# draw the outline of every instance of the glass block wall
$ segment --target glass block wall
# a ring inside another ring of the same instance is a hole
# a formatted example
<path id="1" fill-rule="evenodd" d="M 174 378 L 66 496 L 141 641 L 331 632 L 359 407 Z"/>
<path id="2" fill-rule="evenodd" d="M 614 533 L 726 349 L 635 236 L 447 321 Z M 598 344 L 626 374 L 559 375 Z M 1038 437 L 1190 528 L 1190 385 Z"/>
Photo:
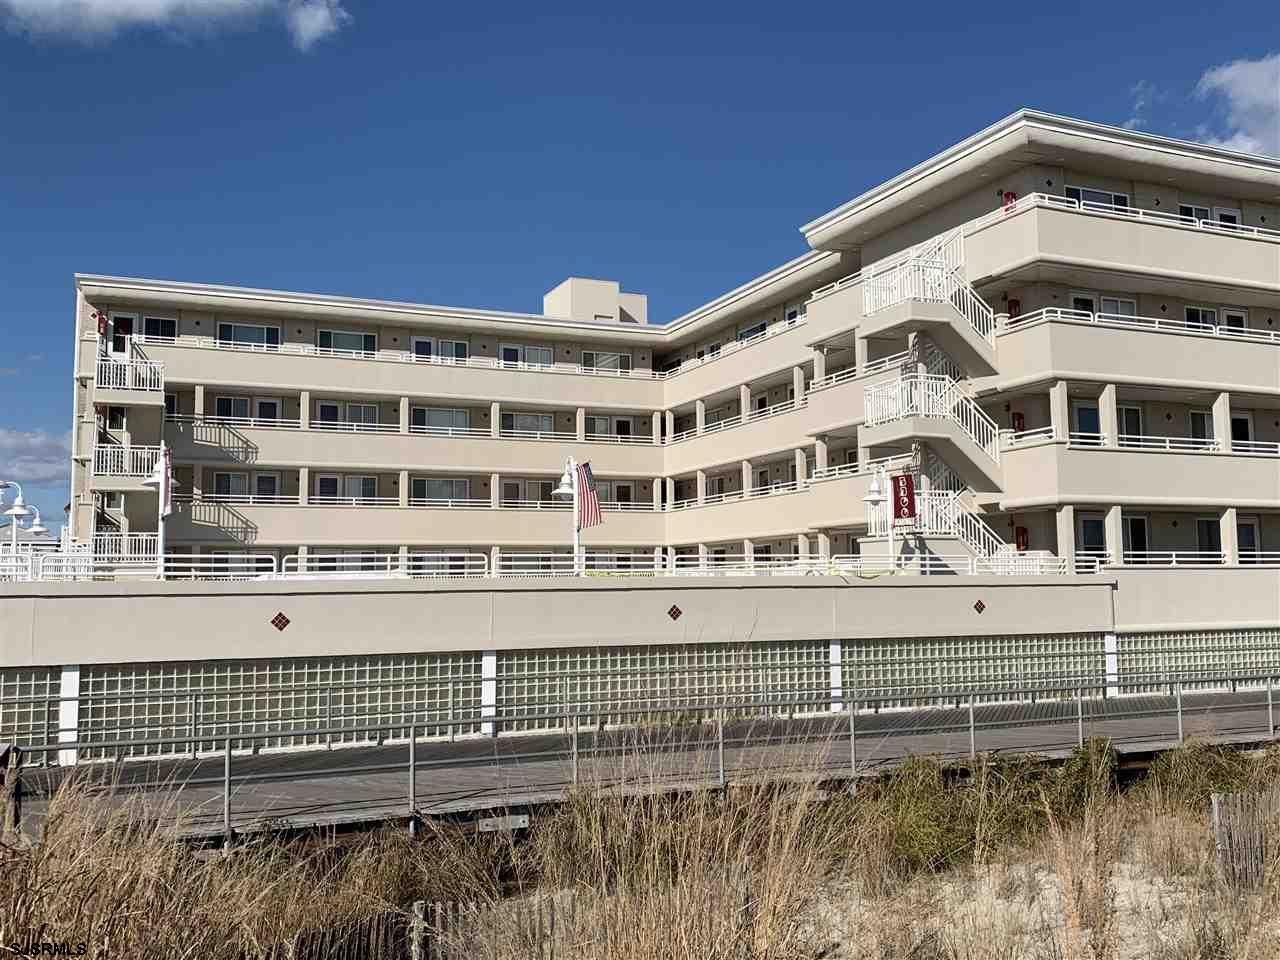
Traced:
<path id="1" fill-rule="evenodd" d="M 59 703 L 61 668 L 57 667 L 0 668 L 0 743 L 16 742 L 26 744 L 55 742 L 58 738 Z M 32 758 L 33 762 L 40 762 L 40 758 Z"/>
<path id="2" fill-rule="evenodd" d="M 1182 678 L 1186 689 L 1213 689 L 1232 685 L 1220 679 L 1226 675 L 1245 675 L 1272 672 L 1280 678 L 1280 628 L 1188 631 L 1122 634 L 1117 637 L 1118 671 L 1121 694 L 1156 692 L 1168 688 L 1164 678 Z M 1260 678 L 1255 685 L 1265 685 L 1265 679 Z"/>
<path id="3" fill-rule="evenodd" d="M 579 713 L 610 707 L 647 710 L 662 707 L 697 707 L 727 700 L 752 705 L 744 714 L 788 713 L 790 706 L 766 705 L 770 699 L 822 699 L 824 710 L 830 689 L 827 643 L 818 641 L 781 641 L 732 644 L 691 644 L 500 651 L 497 660 L 497 711 L 501 716 L 564 712 L 565 704 L 580 704 Z M 616 722 L 621 718 L 602 714 L 592 718 L 597 722 Z M 527 730 L 544 724 L 529 722 Z"/>
<path id="4" fill-rule="evenodd" d="M 1105 667 L 1103 636 L 1099 633 L 1043 634 L 888 639 L 845 641 L 842 647 L 842 678 L 846 695 L 875 696 L 882 707 L 939 706 L 954 701 L 955 695 L 976 691 L 978 702 L 1010 701 L 1024 697 L 1017 692 L 997 693 L 988 690 L 994 687 L 1021 688 L 1050 687 L 1071 679 L 1102 678 Z"/>
<path id="5" fill-rule="evenodd" d="M 436 655 L 394 655 L 106 665 L 85 666 L 81 673 L 80 727 L 82 740 L 136 739 L 195 736 L 198 751 L 219 749 L 225 736 L 233 736 L 233 750 L 247 745 L 234 740 L 236 734 L 274 730 L 305 730 L 321 727 L 387 724 L 379 731 L 353 731 L 325 737 L 307 733 L 255 742 L 262 748 L 363 742 L 406 737 L 409 722 L 426 726 L 420 735 L 445 736 L 448 730 L 430 724 L 449 716 L 451 704 L 455 717 L 480 715 L 480 653 Z M 187 743 L 130 748 L 128 756 L 182 753 L 191 749 Z M 474 732 L 476 726 L 458 730 L 458 734 Z"/>

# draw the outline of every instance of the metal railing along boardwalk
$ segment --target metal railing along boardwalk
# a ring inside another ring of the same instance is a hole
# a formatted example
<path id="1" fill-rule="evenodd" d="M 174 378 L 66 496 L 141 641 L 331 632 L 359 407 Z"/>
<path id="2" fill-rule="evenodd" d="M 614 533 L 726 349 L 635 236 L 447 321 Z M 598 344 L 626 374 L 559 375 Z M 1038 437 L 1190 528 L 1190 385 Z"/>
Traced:
<path id="1" fill-rule="evenodd" d="M 1174 747 L 1196 734 L 1227 742 L 1259 744 L 1275 737 L 1275 674 L 1195 676 L 1194 683 L 1212 682 L 1223 694 L 1191 693 L 1182 678 L 1162 678 L 1160 693 L 1128 697 L 1110 696 L 1115 681 L 1094 676 L 991 688 L 974 685 L 921 688 L 925 708 L 895 709 L 902 695 L 884 696 L 874 688 L 838 691 L 779 686 L 692 703 L 608 704 L 574 701 L 535 706 L 525 711 L 422 717 L 410 712 L 354 719 L 336 725 L 299 718 L 299 725 L 248 733 L 222 731 L 209 736 L 221 765 L 199 760 L 182 776 L 182 761 L 173 760 L 167 777 L 145 766 L 141 777 L 119 776 L 115 790 L 174 790 L 179 807 L 187 797 L 193 814 L 177 818 L 186 835 L 234 838 L 236 822 L 274 828 L 291 823 L 273 807 L 302 779 L 307 802 L 300 824 L 315 825 L 320 808 L 329 805 L 336 820 L 414 819 L 422 814 L 556 801 L 578 786 L 627 787 L 612 761 L 627 755 L 648 760 L 641 776 L 645 785 L 726 786 L 738 773 L 754 779 L 801 774 L 823 779 L 855 779 L 918 753 L 971 759 L 986 751 L 1063 755 L 1098 734 L 1120 745 L 1151 752 Z M 194 731 L 170 736 L 36 739 L 20 744 L 30 757 L 58 756 L 73 767 L 82 753 L 113 759 L 127 754 L 195 757 L 202 735 Z M 299 753 L 256 756 L 258 748 L 292 738 L 318 744 L 355 740 L 369 746 L 326 753 L 320 763 Z M 387 805 L 382 774 L 399 783 L 402 801 Z M 457 731 L 473 732 L 479 724 L 483 737 L 455 742 Z M 328 783 L 335 792 L 331 803 L 316 799 Z M 58 781 L 51 771 L 43 774 L 46 794 Z M 437 773 L 420 793 L 419 772 Z M 491 740 L 505 742 L 512 735 L 510 748 L 481 746 Z M 220 798 L 220 818 L 207 809 Z M 489 771 L 488 782 L 477 781 L 477 771 Z M 454 785 L 466 779 L 461 799 Z M 271 784 L 258 796 L 254 784 Z"/>

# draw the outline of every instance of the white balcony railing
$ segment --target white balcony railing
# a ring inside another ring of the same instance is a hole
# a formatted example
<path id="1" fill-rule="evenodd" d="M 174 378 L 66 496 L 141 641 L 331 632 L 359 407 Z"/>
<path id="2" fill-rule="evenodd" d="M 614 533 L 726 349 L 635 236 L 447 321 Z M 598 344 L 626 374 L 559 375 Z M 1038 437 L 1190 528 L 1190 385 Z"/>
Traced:
<path id="1" fill-rule="evenodd" d="M 1057 436 L 1052 425 L 1033 429 L 1020 431 L 1006 430 L 1001 431 L 1001 443 L 1002 449 L 1007 450 L 1039 443 L 1053 441 Z"/>
<path id="2" fill-rule="evenodd" d="M 144 446 L 100 444 L 94 448 L 94 473 L 99 476 L 147 478 L 152 472 L 161 452 L 160 446 Z"/>
<path id="3" fill-rule="evenodd" d="M 1149 317 L 1136 315 L 1095 312 L 1050 307 L 1006 319 L 1003 325 L 1004 331 L 1022 329 L 1041 322 L 1070 322 L 1157 332 L 1209 336 L 1221 339 L 1280 344 L 1280 331 L 1265 330 L 1165 317 Z"/>
<path id="4" fill-rule="evenodd" d="M 1000 458 L 999 428 L 969 395 L 948 377 L 923 374 L 911 374 L 890 382 L 866 387 L 866 425 L 871 426 L 897 421 L 909 417 L 944 418 L 954 423 L 998 465 Z"/>
<path id="5" fill-rule="evenodd" d="M 164 390 L 164 365 L 159 362 L 134 358 L 121 360 L 108 357 L 98 357 L 96 371 L 96 385 L 100 388 L 118 390 L 160 392 Z"/>
<path id="6" fill-rule="evenodd" d="M 111 563 L 154 563 L 158 553 L 158 535 L 154 533 L 113 533 L 99 532 L 94 535 L 92 543 L 92 556 L 95 561 Z"/>
<path id="7" fill-rule="evenodd" d="M 1223 565 L 1226 561 L 1225 554 L 1219 551 L 1183 550 L 1127 550 L 1123 551 L 1123 563 L 1127 566 L 1190 566 Z"/>
<path id="8" fill-rule="evenodd" d="M 1117 444 L 1122 448 L 1190 452 L 1210 452 L 1219 450 L 1219 445 L 1215 438 L 1163 437 L 1120 433 Z"/>

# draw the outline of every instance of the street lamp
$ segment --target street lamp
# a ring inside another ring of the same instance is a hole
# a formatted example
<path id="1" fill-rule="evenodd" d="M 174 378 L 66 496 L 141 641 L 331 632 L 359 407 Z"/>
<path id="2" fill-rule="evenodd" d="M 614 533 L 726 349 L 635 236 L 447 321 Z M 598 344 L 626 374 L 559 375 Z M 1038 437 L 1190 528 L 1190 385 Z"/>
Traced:
<path id="1" fill-rule="evenodd" d="M 34 520 L 27 529 L 31 533 L 39 535 L 48 533 L 48 529 L 43 525 L 38 507 L 32 505 L 31 510 L 34 514 Z"/>
<path id="2" fill-rule="evenodd" d="M 880 507 L 887 504 L 889 499 L 885 489 L 888 485 L 888 477 L 882 466 L 873 474 L 869 489 L 863 500 L 868 509 L 868 517 L 874 516 L 878 518 L 880 514 Z M 886 506 L 885 518 L 888 540 L 888 551 L 891 571 L 895 566 L 894 539 L 893 534 L 893 519 Z"/>
<path id="3" fill-rule="evenodd" d="M 579 505 L 579 492 L 578 473 L 576 461 L 571 456 L 566 459 L 564 472 L 561 477 L 559 486 L 553 491 L 553 496 L 569 498 L 571 502 L 571 516 L 573 559 L 573 572 L 575 576 L 580 574 L 580 533 L 578 525 Z"/>
<path id="4" fill-rule="evenodd" d="M 22 518 L 29 515 L 30 511 L 25 503 L 20 485 L 14 481 L 0 481 L 0 489 L 12 488 L 16 490 L 15 502 L 2 514 L 10 518 L 11 538 L 11 552 L 16 558 L 17 552 L 17 541 L 18 521 Z"/>

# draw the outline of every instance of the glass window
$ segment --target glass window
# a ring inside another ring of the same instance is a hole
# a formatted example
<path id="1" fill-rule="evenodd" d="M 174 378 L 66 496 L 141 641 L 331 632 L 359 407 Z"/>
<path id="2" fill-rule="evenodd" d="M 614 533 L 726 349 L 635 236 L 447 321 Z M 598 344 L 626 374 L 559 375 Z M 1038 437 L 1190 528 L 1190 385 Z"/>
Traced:
<path id="1" fill-rule="evenodd" d="M 144 322 L 144 333 L 147 338 L 167 339 L 171 340 L 176 338 L 177 333 L 176 320 L 172 318 L 152 317 L 145 317 Z"/>
<path id="2" fill-rule="evenodd" d="M 111 352 L 118 354 L 126 353 L 129 349 L 129 342 L 134 330 L 134 316 L 111 314 L 111 321 L 112 332 L 111 341 Z"/>
<path id="3" fill-rule="evenodd" d="M 365 333 L 342 331 L 320 330 L 317 335 L 317 346 L 323 350 L 360 353 L 369 353 L 376 352 L 376 335 L 371 333 Z"/>
<path id="4" fill-rule="evenodd" d="M 340 403 L 329 401 L 319 401 L 317 404 L 317 413 L 316 418 L 319 423 L 337 423 L 341 419 L 340 412 Z"/>
<path id="5" fill-rule="evenodd" d="M 1208 411 L 1194 410 L 1189 412 L 1189 418 L 1190 436 L 1194 439 L 1209 440 L 1214 438 L 1212 413 Z"/>
<path id="6" fill-rule="evenodd" d="M 469 343 L 466 341 L 450 340 L 441 340 L 438 344 L 438 353 L 440 356 L 456 360 L 464 360 L 468 358 L 469 354 Z"/>
<path id="7" fill-rule="evenodd" d="M 1231 418 L 1231 432 L 1233 442 L 1249 442 L 1252 438 L 1252 425 L 1251 418 L 1247 415 L 1235 415 L 1233 414 Z"/>
<path id="8" fill-rule="evenodd" d="M 1197 523 L 1197 540 L 1198 550 L 1202 553 L 1221 553 L 1221 534 L 1219 522 L 1216 518 L 1198 518 Z"/>
<path id="9" fill-rule="evenodd" d="M 431 338 L 423 337 L 414 337 L 412 340 L 412 352 L 415 357 L 422 358 L 429 358 L 433 356 L 434 352 L 434 342 Z"/>
<path id="10" fill-rule="evenodd" d="M 501 414 L 501 429 L 505 431 L 539 432 L 548 433 L 554 431 L 553 414 L 527 413 L 513 413 Z"/>
<path id="11" fill-rule="evenodd" d="M 177 416 L 177 398 L 176 394 L 170 393 L 165 393 L 165 414 L 166 418 L 171 418 Z"/>
<path id="12" fill-rule="evenodd" d="M 268 349 L 278 348 L 280 341 L 280 332 L 278 327 L 227 322 L 219 322 L 217 337 L 219 344 L 230 344 Z"/>
<path id="13" fill-rule="evenodd" d="M 355 499 L 372 498 L 377 497 L 377 478 L 370 476 L 347 476 L 344 484 L 345 492 L 344 497 Z"/>
<path id="14" fill-rule="evenodd" d="M 1069 198 L 1085 204 L 1093 204 L 1102 206 L 1128 208 L 1128 194 L 1071 186 L 1065 186 L 1065 195 Z"/>
<path id="15" fill-rule="evenodd" d="M 750 338 L 765 332 L 767 325 L 767 321 L 762 320 L 757 323 L 738 331 L 737 338 L 739 342 Z"/>
<path id="16" fill-rule="evenodd" d="M 1185 311 L 1185 318 L 1188 325 L 1198 327 L 1211 327 L 1216 325 L 1217 317 L 1217 309 L 1195 306 L 1186 306 Z"/>
<path id="17" fill-rule="evenodd" d="M 250 399 L 243 397 L 220 397 L 215 399 L 215 415 L 220 418 L 227 418 L 246 419 L 250 417 Z"/>
<path id="18" fill-rule="evenodd" d="M 125 430 L 127 422 L 127 408 L 123 406 L 112 405 L 107 407 L 106 427 L 110 430 Z"/>
<path id="19" fill-rule="evenodd" d="M 631 355 L 615 352 L 583 351 L 582 358 L 583 368 L 595 370 L 627 372 L 631 371 Z"/>
<path id="20" fill-rule="evenodd" d="M 270 473 L 257 473 L 254 477 L 254 495 L 258 497 L 273 498 L 279 496 L 280 479 L 278 474 Z"/>
<path id="21" fill-rule="evenodd" d="M 552 348 L 548 347 L 534 346 L 528 346 L 524 348 L 525 362 L 531 365 L 540 365 L 549 366 L 553 364 L 554 357 Z"/>
<path id="22" fill-rule="evenodd" d="M 500 348 L 500 359 L 503 364 L 517 364 L 521 362 L 522 358 L 522 349 L 519 345 L 503 344 Z"/>
<path id="23" fill-rule="evenodd" d="M 630 437 L 632 434 L 632 421 L 628 418 L 615 418 L 614 423 L 614 432 L 616 436 L 625 437 Z"/>
<path id="24" fill-rule="evenodd" d="M 1136 315 L 1136 300 L 1104 297 L 1101 300 L 1101 313 L 1116 316 L 1131 317 Z"/>
<path id="25" fill-rule="evenodd" d="M 609 435 L 611 422 L 609 417 L 601 416 L 587 416 L 585 419 L 585 432 L 591 436 L 600 436 Z"/>
<path id="26" fill-rule="evenodd" d="M 1230 208 L 1215 208 L 1215 213 L 1217 222 L 1222 225 L 1235 226 L 1241 224 L 1241 213 L 1239 210 Z"/>
<path id="27" fill-rule="evenodd" d="M 1246 329 L 1248 325 L 1248 316 L 1247 311 L 1227 309 L 1223 311 L 1223 324 L 1227 329 L 1242 330 Z"/>
<path id="28" fill-rule="evenodd" d="M 338 498 L 340 489 L 340 478 L 333 475 L 321 475 L 316 477 L 316 496 L 322 498 Z"/>
<path id="29" fill-rule="evenodd" d="M 1095 552 L 1102 552 L 1106 550 L 1105 529 L 1105 520 L 1102 515 L 1094 514 L 1082 514 L 1080 518 L 1080 550 Z"/>
<path id="30" fill-rule="evenodd" d="M 444 431 L 469 428 L 469 411 L 465 409 L 422 407 L 414 407 L 411 411 L 411 425 L 419 429 L 430 431 Z"/>
<path id="31" fill-rule="evenodd" d="M 1142 413 L 1140 408 L 1131 406 L 1122 406 L 1117 409 L 1120 434 L 1124 436 L 1141 436 L 1143 432 L 1142 423 Z"/>
<path id="32" fill-rule="evenodd" d="M 347 403 L 347 414 L 348 422 L 363 424 L 378 424 L 378 408 L 377 404 L 353 403 Z"/>
<path id="33" fill-rule="evenodd" d="M 1237 521 L 1237 532 L 1238 548 L 1241 558 L 1256 558 L 1260 551 L 1257 520 L 1252 519 Z"/>
<path id="34" fill-rule="evenodd" d="M 412 479 L 411 496 L 416 500 L 465 500 L 470 498 L 469 478 L 432 478 L 416 477 Z"/>
<path id="35" fill-rule="evenodd" d="M 280 419 L 280 400 L 273 398 L 259 398 L 254 401 L 254 415 L 257 419 L 274 421 Z"/>
<path id="36" fill-rule="evenodd" d="M 1179 216 L 1185 219 L 1189 219 L 1198 221 L 1211 219 L 1211 212 L 1208 207 L 1186 204 L 1179 205 Z"/>
<path id="37" fill-rule="evenodd" d="M 1096 310 L 1094 297 L 1090 296 L 1077 294 L 1072 294 L 1072 309 L 1076 311 L 1092 313 Z"/>
<path id="38" fill-rule="evenodd" d="M 248 494 L 248 475 L 244 473 L 229 473 L 219 472 L 214 475 L 214 494 L 222 497 L 229 496 L 244 496 Z"/>
<path id="39" fill-rule="evenodd" d="M 1132 551 L 1145 554 L 1149 548 L 1147 530 L 1147 522 L 1145 517 L 1126 516 L 1122 517 L 1123 547 L 1126 552 Z"/>
<path id="40" fill-rule="evenodd" d="M 1075 406 L 1076 424 L 1076 431 L 1083 434 L 1100 434 L 1100 418 L 1098 406 L 1092 403 L 1082 403 Z"/>

